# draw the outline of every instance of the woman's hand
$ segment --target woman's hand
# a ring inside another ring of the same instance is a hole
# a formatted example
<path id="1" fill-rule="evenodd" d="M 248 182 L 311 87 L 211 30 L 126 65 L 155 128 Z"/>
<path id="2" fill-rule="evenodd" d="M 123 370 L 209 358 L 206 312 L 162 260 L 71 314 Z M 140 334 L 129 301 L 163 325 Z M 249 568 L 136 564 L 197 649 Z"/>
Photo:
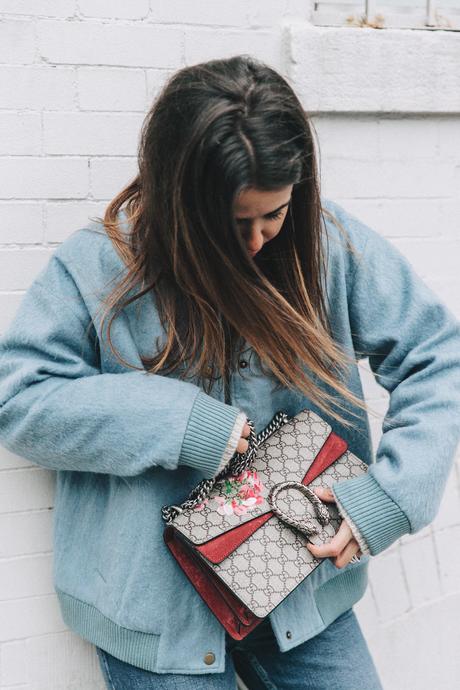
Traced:
<path id="1" fill-rule="evenodd" d="M 245 423 L 243 428 L 242 433 L 237 445 L 236 451 L 239 453 L 244 453 L 248 450 L 249 444 L 247 440 L 244 440 L 250 435 L 250 428 L 248 423 Z"/>
<path id="2" fill-rule="evenodd" d="M 334 557 L 334 564 L 337 568 L 341 568 L 348 564 L 353 556 L 357 553 L 358 557 L 362 555 L 360 549 L 358 542 L 356 541 L 346 520 L 342 520 L 339 529 L 333 538 L 327 543 L 320 545 L 309 543 L 307 545 L 313 556 L 320 558 L 329 557 Z M 325 502 L 336 502 L 332 490 L 318 487 L 313 490 L 321 500 Z"/>

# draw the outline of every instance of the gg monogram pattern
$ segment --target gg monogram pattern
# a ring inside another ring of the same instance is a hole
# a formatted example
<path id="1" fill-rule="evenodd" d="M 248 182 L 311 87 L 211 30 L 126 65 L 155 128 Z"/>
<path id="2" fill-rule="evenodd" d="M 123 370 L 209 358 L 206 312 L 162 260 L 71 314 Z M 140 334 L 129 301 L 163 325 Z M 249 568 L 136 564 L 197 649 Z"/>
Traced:
<path id="1" fill-rule="evenodd" d="M 304 579 L 319 565 L 320 560 L 314 558 L 306 547 L 308 541 L 319 544 L 329 541 L 338 530 L 341 520 L 335 504 L 326 503 L 330 518 L 329 525 L 321 525 L 311 502 L 293 486 L 279 493 L 277 504 L 282 511 L 301 521 L 309 518 L 318 532 L 310 538 L 274 515 L 240 544 L 219 563 L 212 563 L 199 554 L 204 561 L 256 616 L 265 617 Z M 218 510 L 225 500 L 225 480 L 215 486 L 207 502 L 194 509 L 185 510 L 175 518 L 172 524 L 183 536 L 192 548 L 205 543 L 272 510 L 266 498 L 272 486 L 288 481 L 301 482 L 332 430 L 329 424 L 311 410 L 304 410 L 274 432 L 260 445 L 251 467 L 258 480 L 258 502 L 254 502 L 247 511 L 240 514 Z M 334 482 L 350 479 L 367 471 L 367 465 L 348 450 L 307 486 L 312 489 L 319 486 L 330 487 Z"/>

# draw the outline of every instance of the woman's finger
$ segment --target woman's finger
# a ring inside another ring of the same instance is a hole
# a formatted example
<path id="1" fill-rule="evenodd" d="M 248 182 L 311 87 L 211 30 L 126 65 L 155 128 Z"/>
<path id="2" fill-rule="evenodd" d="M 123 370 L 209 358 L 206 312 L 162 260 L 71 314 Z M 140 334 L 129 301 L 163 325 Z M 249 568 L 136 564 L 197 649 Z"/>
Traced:
<path id="1" fill-rule="evenodd" d="M 335 502 L 335 498 L 333 493 L 331 489 L 320 486 L 314 489 L 314 493 L 317 494 L 320 499 L 326 502 Z"/>
<path id="2" fill-rule="evenodd" d="M 345 521 L 342 521 L 338 530 L 334 537 L 328 542 L 324 544 L 318 545 L 312 543 L 308 543 L 307 546 L 313 555 L 323 558 L 324 557 L 337 557 L 345 548 L 349 542 L 353 540 L 357 544 L 349 527 Z"/>
<path id="3" fill-rule="evenodd" d="M 334 561 L 334 565 L 338 568 L 341 568 L 348 564 L 354 555 L 360 554 L 360 549 L 358 543 L 354 539 L 349 542 L 345 548 Z"/>
<path id="4" fill-rule="evenodd" d="M 243 438 L 240 438 L 238 442 L 237 447 L 236 449 L 238 453 L 245 453 L 248 449 L 249 446 L 248 441 Z"/>
<path id="5" fill-rule="evenodd" d="M 250 433 L 250 427 L 248 423 L 245 423 L 244 428 L 243 426 L 242 434 L 240 434 L 244 437 L 248 437 Z"/>

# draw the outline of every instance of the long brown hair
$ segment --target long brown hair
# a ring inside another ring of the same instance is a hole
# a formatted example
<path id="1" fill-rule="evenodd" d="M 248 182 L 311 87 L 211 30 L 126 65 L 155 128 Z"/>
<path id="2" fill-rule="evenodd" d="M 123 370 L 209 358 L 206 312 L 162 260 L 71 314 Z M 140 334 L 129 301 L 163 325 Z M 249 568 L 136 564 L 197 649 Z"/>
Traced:
<path id="1" fill-rule="evenodd" d="M 166 375 L 182 368 L 181 377 L 196 376 L 208 394 L 215 379 L 222 376 L 226 386 L 245 339 L 257 355 L 264 373 L 275 378 L 276 385 L 299 390 L 322 410 L 348 426 L 349 422 L 334 408 L 347 409 L 340 397 L 362 409 L 365 403 L 347 389 L 347 371 L 354 361 L 333 339 L 327 319 L 325 273 L 325 229 L 312 127 L 295 93 L 285 79 L 273 69 L 250 56 L 242 55 L 184 67 L 171 77 L 153 103 L 142 127 L 138 153 L 139 175 L 109 203 L 101 222 L 128 270 L 107 301 L 103 322 L 111 313 L 107 330 L 108 344 L 118 360 L 131 367 L 114 349 L 110 334 L 112 322 L 125 307 L 151 290 L 166 337 L 163 348 L 152 342 L 152 356 L 142 359 L 145 370 Z M 250 258 L 233 216 L 233 204 L 239 192 L 250 187 L 265 190 L 275 190 L 293 184 L 290 207 L 280 232 L 254 258 Z M 120 231 L 119 212 L 123 212 L 130 229 L 128 233 Z"/>

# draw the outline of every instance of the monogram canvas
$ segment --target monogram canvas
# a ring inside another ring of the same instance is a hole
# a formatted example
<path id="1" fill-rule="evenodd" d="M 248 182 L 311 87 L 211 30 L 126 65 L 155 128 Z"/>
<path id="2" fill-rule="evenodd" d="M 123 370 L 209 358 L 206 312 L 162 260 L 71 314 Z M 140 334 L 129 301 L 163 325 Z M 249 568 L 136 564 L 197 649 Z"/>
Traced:
<path id="1" fill-rule="evenodd" d="M 192 508 L 185 510 L 174 518 L 172 525 L 195 553 L 255 616 L 262 618 L 269 614 L 294 588 L 321 563 L 305 548 L 308 541 L 319 544 L 330 540 L 338 530 L 341 520 L 335 504 L 325 503 L 329 520 L 328 524 L 322 524 L 311 500 L 303 494 L 298 484 L 302 483 L 310 489 L 320 486 L 329 487 L 335 482 L 348 480 L 367 471 L 367 465 L 346 449 L 346 443 L 334 434 L 329 424 L 311 410 L 304 410 L 284 424 L 261 443 L 250 467 L 238 476 L 231 476 L 219 482 L 204 502 Z M 281 515 L 273 513 L 273 504 L 269 504 L 269 492 L 276 486 L 287 481 L 298 483 L 294 486 L 279 492 L 275 506 Z M 290 524 L 288 520 L 301 524 L 307 520 L 317 533 L 308 535 Z"/>

